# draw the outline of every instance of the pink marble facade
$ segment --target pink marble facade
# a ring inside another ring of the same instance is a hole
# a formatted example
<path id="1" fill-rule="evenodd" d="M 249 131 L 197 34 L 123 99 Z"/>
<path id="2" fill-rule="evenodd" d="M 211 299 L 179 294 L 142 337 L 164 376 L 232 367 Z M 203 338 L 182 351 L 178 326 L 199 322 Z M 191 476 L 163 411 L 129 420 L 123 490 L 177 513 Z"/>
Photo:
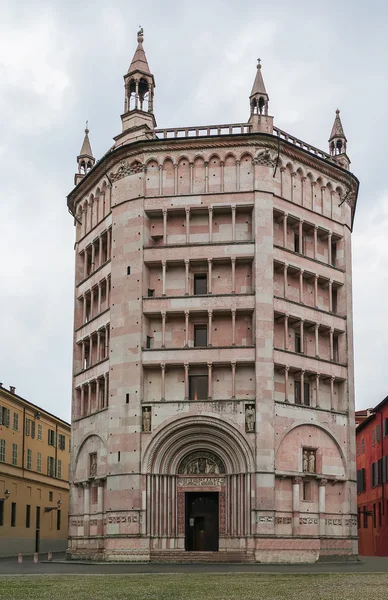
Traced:
<path id="1" fill-rule="evenodd" d="M 126 138 L 79 183 L 68 199 L 76 218 L 76 256 L 72 474 L 69 557 L 96 557 L 106 560 L 150 560 L 156 551 L 185 551 L 185 492 L 219 492 L 219 550 L 244 552 L 248 561 L 316 561 L 320 556 L 357 554 L 355 478 L 351 260 L 351 232 L 356 184 L 352 175 L 313 149 L 302 151 L 293 138 L 279 143 L 269 116 L 240 126 L 231 126 L 226 134 L 209 126 L 200 137 L 157 132 L 133 145 Z M 180 473 L 181 464 L 190 454 L 211 453 L 222 463 L 225 472 Z M 306 472 L 303 450 L 314 452 L 314 471 Z M 195 383 L 201 375 L 207 390 L 195 397 Z M 97 454 L 97 469 L 91 473 L 92 455 Z M 126 124 L 122 136 L 132 132 Z"/>

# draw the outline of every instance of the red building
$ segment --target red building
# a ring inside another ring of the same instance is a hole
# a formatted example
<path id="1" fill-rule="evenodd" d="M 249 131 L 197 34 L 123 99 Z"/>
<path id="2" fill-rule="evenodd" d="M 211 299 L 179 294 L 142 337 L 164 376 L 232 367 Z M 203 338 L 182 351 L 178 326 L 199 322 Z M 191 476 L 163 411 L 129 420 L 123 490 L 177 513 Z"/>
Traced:
<path id="1" fill-rule="evenodd" d="M 356 412 L 356 421 L 358 425 L 356 431 L 357 477 L 358 533 L 359 537 L 359 554 L 366 556 L 388 556 L 388 396 L 372 410 Z M 370 412 L 369 417 L 364 414 Z"/>

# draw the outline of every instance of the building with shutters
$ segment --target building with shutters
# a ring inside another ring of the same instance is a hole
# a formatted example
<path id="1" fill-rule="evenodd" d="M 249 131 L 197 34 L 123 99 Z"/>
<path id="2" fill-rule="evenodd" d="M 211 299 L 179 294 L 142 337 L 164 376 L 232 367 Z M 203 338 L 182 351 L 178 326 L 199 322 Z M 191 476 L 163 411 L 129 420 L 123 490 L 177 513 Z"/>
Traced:
<path id="1" fill-rule="evenodd" d="M 146 59 L 141 30 L 136 51 L 125 77 L 122 129 L 105 155 L 96 163 L 86 129 L 73 189 L 66 200 L 75 224 L 75 313 L 72 416 L 71 498 L 68 557 L 139 561 L 147 560 L 314 561 L 321 557 L 357 555 L 357 528 L 353 366 L 351 238 L 359 180 L 350 172 L 345 133 L 337 110 L 326 153 L 274 126 L 259 60 L 251 94 L 247 96 L 247 121 L 236 123 L 160 129 L 156 125 L 155 80 Z"/>
<path id="2" fill-rule="evenodd" d="M 43 409 L 18 396 L 13 386 L 6 390 L 0 382 L 0 556 L 23 554 L 33 554 L 34 552 L 61 551 L 65 550 L 68 531 L 69 475 L 70 451 L 70 425 Z"/>
<path id="3" fill-rule="evenodd" d="M 358 533 L 359 539 L 359 554 L 366 556 L 388 556 L 388 396 L 373 409 L 368 409 L 369 416 L 361 421 L 357 427 L 356 434 L 357 476 Z M 356 420 L 363 416 L 364 411 L 357 411 Z"/>

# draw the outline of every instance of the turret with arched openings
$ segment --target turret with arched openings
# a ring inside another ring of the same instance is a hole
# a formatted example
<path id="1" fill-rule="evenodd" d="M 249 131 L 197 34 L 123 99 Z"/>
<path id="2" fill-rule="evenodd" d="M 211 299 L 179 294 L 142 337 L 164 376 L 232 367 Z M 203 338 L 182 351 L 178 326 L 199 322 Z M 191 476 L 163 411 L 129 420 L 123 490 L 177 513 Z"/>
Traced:
<path id="1" fill-rule="evenodd" d="M 157 126 L 153 112 L 153 104 L 155 84 L 154 76 L 150 71 L 145 53 L 143 47 L 144 36 L 142 27 L 137 34 L 138 45 L 127 73 L 124 77 L 125 96 L 124 99 L 124 112 L 121 117 L 122 121 L 122 133 L 115 138 L 117 145 L 121 145 L 135 140 L 140 138 L 149 137 L 150 132 Z"/>
<path id="2" fill-rule="evenodd" d="M 347 154 L 347 139 L 344 132 L 340 116 L 340 112 L 338 108 L 336 111 L 336 115 L 329 140 L 329 148 L 330 154 L 337 163 L 344 168 L 349 169 L 350 164 L 350 160 Z"/>
<path id="3" fill-rule="evenodd" d="M 94 157 L 92 151 L 90 143 L 89 136 L 88 122 L 86 122 L 85 135 L 83 143 L 81 149 L 80 153 L 77 157 L 78 171 L 75 176 L 74 180 L 75 186 L 79 183 L 84 176 L 86 174 L 92 169 L 96 162 Z"/>

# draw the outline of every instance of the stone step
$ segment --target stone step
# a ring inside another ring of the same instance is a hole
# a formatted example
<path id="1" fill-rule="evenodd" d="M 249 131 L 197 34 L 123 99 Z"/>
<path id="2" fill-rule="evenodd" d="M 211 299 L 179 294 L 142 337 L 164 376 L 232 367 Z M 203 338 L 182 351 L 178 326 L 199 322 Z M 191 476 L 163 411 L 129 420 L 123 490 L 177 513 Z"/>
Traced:
<path id="1" fill-rule="evenodd" d="M 163 562 L 186 563 L 241 563 L 254 562 L 254 557 L 252 554 L 245 551 L 232 551 L 206 552 L 175 550 L 153 550 L 151 553 L 151 562 Z"/>

